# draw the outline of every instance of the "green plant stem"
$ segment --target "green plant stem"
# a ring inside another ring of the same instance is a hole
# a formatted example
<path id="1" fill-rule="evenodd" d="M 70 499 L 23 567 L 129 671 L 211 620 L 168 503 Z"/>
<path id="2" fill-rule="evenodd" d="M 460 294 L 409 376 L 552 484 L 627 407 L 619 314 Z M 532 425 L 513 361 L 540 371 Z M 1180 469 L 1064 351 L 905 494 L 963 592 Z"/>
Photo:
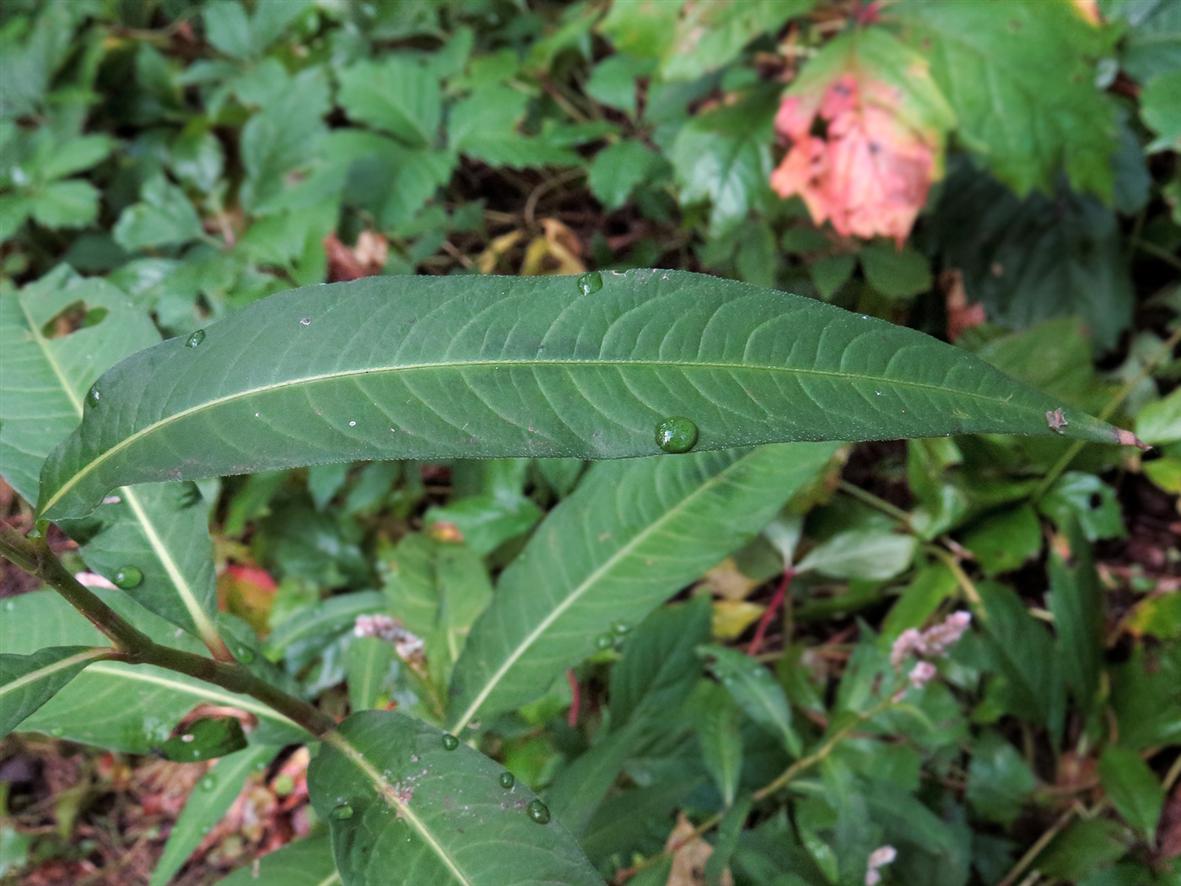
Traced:
<path id="1" fill-rule="evenodd" d="M 841 480 L 838 486 L 839 490 L 849 496 L 857 499 L 863 503 L 892 517 L 904 526 L 907 530 L 911 532 L 911 515 L 889 502 L 845 480 Z"/>
<path id="2" fill-rule="evenodd" d="M 321 736 L 335 728 L 335 721 L 307 702 L 281 691 L 236 662 L 217 661 L 203 656 L 159 644 L 125 620 L 71 574 L 42 539 L 28 539 L 9 527 L 0 527 L 0 555 L 52 587 L 113 642 L 116 652 L 109 658 L 134 665 L 147 664 L 157 666 L 217 685 L 231 691 L 248 695 L 265 704 L 317 737 Z"/>
<path id="3" fill-rule="evenodd" d="M 1162 344 L 1160 349 L 1147 361 L 1139 372 L 1125 383 L 1105 405 L 1096 417 L 1105 421 L 1109 419 L 1138 385 L 1153 372 L 1160 362 L 1169 356 L 1181 341 L 1181 326 Z M 1061 474 L 1067 469 L 1087 443 L 1076 439 L 1047 473 L 1032 495 L 1035 502 L 1040 500 L 1053 485 Z"/>

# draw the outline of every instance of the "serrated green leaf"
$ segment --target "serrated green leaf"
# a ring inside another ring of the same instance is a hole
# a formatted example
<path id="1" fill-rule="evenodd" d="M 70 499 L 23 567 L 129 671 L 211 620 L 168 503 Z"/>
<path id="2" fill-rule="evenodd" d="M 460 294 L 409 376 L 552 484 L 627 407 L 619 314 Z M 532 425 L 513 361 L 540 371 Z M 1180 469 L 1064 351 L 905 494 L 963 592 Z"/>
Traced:
<path id="1" fill-rule="evenodd" d="M 720 67 L 735 58 L 747 44 L 757 37 L 775 34 L 788 19 L 809 12 L 816 0 L 714 0 L 710 2 L 685 3 L 671 45 L 667 47 L 661 69 L 662 76 L 669 80 L 694 79 Z"/>
<path id="2" fill-rule="evenodd" d="M 706 645 L 698 651 L 706 659 L 708 667 L 742 710 L 755 722 L 778 738 L 793 755 L 799 755 L 801 741 L 792 726 L 791 709 L 784 691 L 770 670 L 746 654 L 726 647 Z"/>
<path id="3" fill-rule="evenodd" d="M 241 709 L 257 718 L 259 726 L 251 738 L 280 744 L 304 739 L 306 733 L 262 703 L 202 681 L 152 666 L 103 661 L 90 665 L 23 722 L 20 730 L 40 732 L 74 741 L 129 753 L 149 753 L 170 735 L 176 723 L 196 705 L 209 704 Z M 0 649 L 25 656 L 45 647 L 82 645 L 95 646 L 105 638 L 61 597 L 50 591 L 37 591 L 6 600 L 0 624 Z M 201 646 L 160 618 L 131 602 L 125 594 L 96 590 L 101 599 L 158 642 L 200 654 Z"/>
<path id="4" fill-rule="evenodd" d="M 77 646 L 56 646 L 41 649 L 28 655 L 0 654 L 0 738 L 8 734 L 90 664 L 113 654 L 110 648 Z"/>
<path id="5" fill-rule="evenodd" d="M 105 281 L 80 279 L 63 267 L 18 292 L 0 295 L 0 348 L 4 353 L 4 369 L 0 377 L 0 472 L 19 494 L 33 502 L 38 496 L 37 473 L 56 441 L 64 439 L 82 418 L 85 393 L 104 368 L 160 339 L 148 316 L 134 306 L 126 296 Z M 82 543 L 82 555 L 91 568 L 114 580 L 118 571 L 131 565 L 142 574 L 142 580 L 131 589 L 141 604 L 216 643 L 210 615 L 215 607 L 214 567 L 205 510 L 195 489 L 188 485 L 169 484 L 119 488 L 87 519 L 63 522 L 63 528 Z M 101 321 L 66 335 L 48 338 L 43 328 L 76 303 L 91 315 L 105 311 Z"/>
<path id="6" fill-rule="evenodd" d="M 640 142 L 628 140 L 615 143 L 598 152 L 591 162 L 588 175 L 588 184 L 592 193 L 609 210 L 621 207 L 635 188 L 643 182 L 651 180 L 654 174 L 663 164 L 660 157 Z"/>
<path id="7" fill-rule="evenodd" d="M 144 183 L 141 201 L 124 210 L 114 228 L 114 238 L 118 244 L 129 251 L 185 243 L 201 237 L 203 231 L 199 217 L 183 191 L 159 175 Z"/>
<path id="8" fill-rule="evenodd" d="M 37 171 L 47 179 L 59 179 L 86 170 L 103 160 L 111 151 L 114 144 L 113 140 L 105 135 L 86 135 L 69 139 L 62 143 L 56 143 L 43 159 Z"/>
<path id="9" fill-rule="evenodd" d="M 97 215 L 100 193 L 90 182 L 75 179 L 49 183 L 37 191 L 29 204 L 31 216 L 39 223 L 49 228 L 76 228 L 83 227 L 93 222 Z"/>
<path id="10" fill-rule="evenodd" d="M 1104 789 L 1113 805 L 1126 822 L 1134 828 L 1151 844 L 1154 840 L 1165 799 L 1165 791 L 1155 774 L 1139 755 L 1131 750 L 1114 746 L 1106 748 L 1099 760 L 1098 771 Z"/>
<path id="11" fill-rule="evenodd" d="M 835 449 L 829 445 L 786 445 L 739 451 L 697 454 L 681 459 L 649 459 L 608 463 L 593 467 L 576 491 L 552 511 L 521 554 L 502 575 L 493 601 L 474 627 L 451 683 L 449 719 L 457 729 L 477 715 L 504 711 L 535 698 L 564 669 L 593 653 L 601 636 L 610 633 L 615 623 L 636 624 L 654 607 L 730 553 L 761 528 L 796 490 L 816 473 Z"/>
<path id="12" fill-rule="evenodd" d="M 1058 403 L 1014 382 L 968 354 L 916 332 L 799 297 L 684 271 L 610 272 L 599 292 L 583 297 L 574 278 L 389 277 L 301 289 L 253 303 L 229 319 L 211 324 L 196 348 L 177 338 L 142 352 L 106 373 L 96 384 L 80 429 L 49 458 L 42 472 L 40 517 L 55 519 L 86 514 L 116 485 L 250 472 L 338 460 L 540 456 L 614 458 L 657 453 L 656 426 L 668 416 L 689 416 L 698 431 L 696 448 L 706 450 L 778 440 L 858 440 L 989 431 L 1050 436 L 1052 423 L 1065 435 L 1112 444 L 1122 437 L 1113 427 Z"/>
<path id="13" fill-rule="evenodd" d="M 1116 148 L 1115 105 L 1096 87 L 1092 65 L 1107 49 L 1107 32 L 1086 22 L 1071 4 L 1023 0 L 1006 0 L 998 5 L 969 2 L 934 4 L 914 0 L 901 13 L 910 40 L 931 62 L 931 72 L 955 111 L 958 122 L 956 134 L 1001 179 L 1021 195 L 1036 187 L 1049 191 L 1059 170 L 1064 168 L 1076 190 L 1089 191 L 1111 202 L 1114 184 L 1111 160 Z"/>
<path id="14" fill-rule="evenodd" d="M 246 749 L 218 760 L 195 785 L 174 825 L 149 881 L 149 886 L 166 886 L 204 839 L 211 828 L 222 819 L 242 790 L 248 779 L 277 754 L 279 749 L 273 746 L 260 745 Z M 265 885 L 266 881 L 259 879 L 253 882 Z"/>
<path id="15" fill-rule="evenodd" d="M 445 747 L 441 730 L 394 712 L 364 712 L 350 716 L 336 731 L 327 735 L 308 772 L 309 795 L 318 814 L 330 824 L 336 862 L 345 884 L 384 884 L 393 870 L 410 882 L 502 885 L 509 882 L 602 883 L 571 836 L 555 818 L 539 824 L 528 810 L 538 799 L 519 780 L 506 790 L 498 782 L 502 767 L 461 743 L 451 751 Z"/>
<path id="16" fill-rule="evenodd" d="M 217 882 L 217 886 L 334 886 L 341 882 L 333 857 L 330 836 L 326 833 L 316 833 L 315 835 L 296 840 L 247 864 L 225 878 Z"/>
<path id="17" fill-rule="evenodd" d="M 413 147 L 429 146 L 435 141 L 441 115 L 441 93 L 438 79 L 426 68 L 406 58 L 391 56 L 379 62 L 361 61 L 341 72 L 339 101 L 351 119 L 385 131 Z"/>

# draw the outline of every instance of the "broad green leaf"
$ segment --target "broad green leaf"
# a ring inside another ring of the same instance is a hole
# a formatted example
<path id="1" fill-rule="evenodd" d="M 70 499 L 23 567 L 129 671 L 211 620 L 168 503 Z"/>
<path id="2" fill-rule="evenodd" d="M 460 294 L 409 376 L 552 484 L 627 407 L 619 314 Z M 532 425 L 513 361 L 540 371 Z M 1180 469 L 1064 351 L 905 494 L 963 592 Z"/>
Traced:
<path id="1" fill-rule="evenodd" d="M 362 61 L 341 72 L 339 101 L 352 120 L 386 131 L 413 147 L 429 146 L 435 142 L 441 114 L 441 97 L 439 83 L 433 73 L 415 62 L 396 56 L 390 56 L 380 62 Z"/>
<path id="2" fill-rule="evenodd" d="M 517 125 L 524 116 L 529 98 L 521 92 L 499 84 L 482 85 L 469 96 L 456 103 L 449 118 L 449 144 L 454 150 L 489 164 L 520 168 L 550 165 L 575 165 L 581 162 L 579 156 L 565 147 L 551 143 L 540 137 L 530 137 L 518 132 Z"/>
<path id="3" fill-rule="evenodd" d="M 71 179 L 49 183 L 37 191 L 29 205 L 31 214 L 36 221 L 49 228 L 77 228 L 86 226 L 93 222 L 97 215 L 100 196 L 99 191 L 89 182 L 76 179 Z"/>
<path id="4" fill-rule="evenodd" d="M 172 829 L 158 862 L 152 873 L 148 886 L 167 886 L 191 854 L 196 850 L 212 827 L 219 822 L 242 791 L 249 778 L 277 754 L 278 747 L 259 745 L 222 758 L 215 763 L 195 785 Z"/>
<path id="5" fill-rule="evenodd" d="M 892 245 L 877 243 L 862 247 L 858 257 L 868 281 L 873 288 L 884 295 L 894 298 L 907 298 L 928 290 L 932 283 L 930 264 L 925 255 L 910 247 L 899 249 Z"/>
<path id="6" fill-rule="evenodd" d="M 299 611 L 276 625 L 267 639 L 267 651 L 269 656 L 276 657 L 301 644 L 338 633 L 352 627 L 357 616 L 380 612 L 385 609 L 385 601 L 381 592 L 370 590 L 336 595 L 326 599 L 307 610 Z"/>
<path id="7" fill-rule="evenodd" d="M 1108 50 L 1107 32 L 1086 22 L 1071 4 L 1028 0 L 1005 0 L 997 5 L 971 2 L 929 3 L 913 0 L 901 12 L 908 38 L 930 61 L 932 74 L 953 108 L 958 121 L 956 134 L 1001 179 L 1021 195 L 1035 188 L 1049 190 L 1063 166 L 1076 190 L 1092 192 L 1110 202 L 1113 192 L 1112 158 L 1117 144 L 1114 105 L 1095 84 L 1093 62 Z"/>
<path id="8" fill-rule="evenodd" d="M 115 226 L 114 237 L 118 244 L 129 251 L 184 243 L 202 237 L 203 231 L 199 217 L 182 189 L 169 183 L 161 174 L 144 183 L 141 201 L 124 210 Z"/>
<path id="9" fill-rule="evenodd" d="M 1008 827 L 1020 813 L 1030 794 L 1037 787 L 1037 780 L 1029 765 L 1014 746 L 995 733 L 989 732 L 974 743 L 969 767 L 966 799 L 975 811 L 987 819 Z"/>
<path id="10" fill-rule="evenodd" d="M 623 205 L 636 187 L 642 183 L 651 181 L 662 167 L 667 168 L 660 157 L 638 140 L 619 141 L 599 151 L 591 162 L 588 173 L 588 184 L 593 195 L 610 211 Z"/>
<path id="11" fill-rule="evenodd" d="M 319 833 L 291 842 L 274 852 L 269 853 L 244 866 L 218 882 L 218 886 L 335 886 L 341 882 L 333 859 L 331 841 L 327 833 Z"/>
<path id="12" fill-rule="evenodd" d="M 627 760 L 638 755 L 657 732 L 659 725 L 650 721 L 633 720 L 618 730 L 613 730 L 576 758 L 558 773 L 545 793 L 545 799 L 553 815 L 576 836 L 581 835 L 617 779 Z"/>
<path id="13" fill-rule="evenodd" d="M 196 705 L 207 704 L 237 708 L 255 716 L 259 724 L 251 738 L 277 743 L 300 741 L 306 735 L 283 717 L 256 700 L 180 674 L 147 665 L 134 666 L 112 661 L 100 661 L 86 668 L 20 725 L 21 730 L 41 732 L 65 739 L 129 753 L 149 753 L 169 737 L 176 723 Z M 85 645 L 92 646 L 103 641 L 102 635 L 61 597 L 49 590 L 23 594 L 5 601 L 0 626 L 0 648 L 17 655 L 29 655 L 45 647 Z M 159 642 L 198 653 L 202 650 L 197 642 L 178 632 L 169 623 L 131 602 L 126 595 L 113 592 L 96 591 L 105 602 Z"/>
<path id="14" fill-rule="evenodd" d="M 1181 6 L 1171 0 L 1122 0 L 1110 4 L 1112 9 L 1104 9 L 1105 16 L 1124 19 L 1130 27 L 1122 46 L 1121 66 L 1133 78 L 1144 85 L 1158 75 L 1176 71 L 1181 65 Z"/>
<path id="15" fill-rule="evenodd" d="M 753 39 L 766 35 L 774 35 L 789 18 L 808 12 L 816 0 L 714 0 L 710 2 L 685 3 L 671 44 L 666 51 L 660 72 L 665 79 L 695 79 L 730 62 Z"/>
<path id="16" fill-rule="evenodd" d="M 503 572 L 491 605 L 477 621 L 452 679 L 449 718 L 457 730 L 479 712 L 488 715 L 515 707 L 538 697 L 559 673 L 594 652 L 598 638 L 619 623 L 633 626 L 658 604 L 711 567 L 760 529 L 795 491 L 818 471 L 835 449 L 832 445 L 768 446 L 744 452 L 702 453 L 679 459 L 660 458 L 607 463 L 594 466 L 575 492 L 552 510 L 519 557 Z"/>
<path id="17" fill-rule="evenodd" d="M 394 712 L 363 712 L 350 716 L 337 731 L 327 735 L 308 772 L 309 795 L 319 816 L 330 823 L 336 863 L 346 884 L 384 884 L 395 870 L 404 882 L 476 884 L 534 883 L 595 884 L 602 882 L 566 829 L 543 808 L 531 791 L 518 781 L 506 789 L 500 784 L 501 766 L 463 744 L 448 750 L 441 730 Z"/>
<path id="18" fill-rule="evenodd" d="M 794 568 L 797 573 L 814 571 L 835 578 L 883 581 L 894 577 L 909 567 L 917 547 L 917 540 L 914 536 L 873 529 L 852 529 L 841 532 L 809 551 Z"/>
<path id="19" fill-rule="evenodd" d="M 1136 431 L 1146 443 L 1153 445 L 1162 445 L 1181 442 L 1181 387 L 1161 399 L 1150 403 L 1141 409 L 1136 417 Z"/>
<path id="20" fill-rule="evenodd" d="M 711 703 L 706 705 L 698 726 L 697 735 L 701 750 L 703 763 L 712 778 L 725 805 L 733 804 L 737 791 L 743 763 L 743 742 L 740 710 L 732 698 L 722 687 L 710 684 L 715 691 Z"/>
<path id="21" fill-rule="evenodd" d="M 1141 119 L 1158 137 L 1147 147 L 1151 151 L 1178 150 L 1181 146 L 1181 69 L 1155 77 L 1151 80 L 1141 94 Z"/>
<path id="22" fill-rule="evenodd" d="M 357 637 L 350 643 L 345 656 L 346 679 L 351 710 L 356 711 L 375 708 L 394 659 L 394 645 L 382 637 Z"/>
<path id="23" fill-rule="evenodd" d="M 1119 814 L 1151 844 L 1154 840 L 1165 799 L 1165 791 L 1155 774 L 1135 751 L 1113 746 L 1106 749 L 1099 760 L 1098 771 L 1104 789 Z"/>
<path id="24" fill-rule="evenodd" d="M 993 576 L 1017 569 L 1040 552 L 1042 543 L 1041 527 L 1035 509 L 1027 503 L 989 515 L 977 523 L 963 538 L 963 545 L 973 553 L 987 576 Z"/>
<path id="25" fill-rule="evenodd" d="M 723 233 L 745 220 L 749 212 L 761 203 L 770 190 L 768 184 L 771 171 L 772 120 L 776 106 L 773 95 L 766 95 L 747 102 L 698 115 L 681 128 L 668 153 L 681 188 L 680 201 L 687 204 L 708 200 L 711 204 L 710 229 L 715 234 Z"/>
<path id="26" fill-rule="evenodd" d="M 111 648 L 75 646 L 56 646 L 41 649 L 29 655 L 0 654 L 0 738 L 8 734 L 90 664 L 110 656 L 112 652 Z"/>
<path id="27" fill-rule="evenodd" d="M 19 292 L 0 295 L 0 349 L 4 354 L 4 370 L 0 375 L 0 472 L 19 494 L 31 501 L 38 499 L 38 471 L 54 445 L 75 429 L 83 414 L 85 392 L 104 369 L 160 338 L 151 322 L 124 294 L 102 280 L 83 280 L 62 267 Z M 208 534 L 206 512 L 195 489 L 186 483 L 116 488 L 89 519 L 62 522 L 62 527 L 82 544 L 82 555 L 90 567 L 111 579 L 128 566 L 137 570 L 143 578 L 129 589 L 143 606 L 217 643 L 209 613 L 214 610 L 215 586 L 213 556 Z M 59 314 L 76 309 L 98 321 L 63 336 L 47 337 L 45 326 L 52 326 Z"/>
<path id="28" fill-rule="evenodd" d="M 195 762 L 222 757 L 242 749 L 246 746 L 246 737 L 239 720 L 232 716 L 224 717 L 204 717 L 186 725 L 181 733 L 168 739 L 160 744 L 159 751 L 166 759 L 176 762 Z"/>
<path id="29" fill-rule="evenodd" d="M 658 453 L 656 426 L 670 416 L 687 416 L 696 425 L 699 450 L 790 440 L 857 440 L 983 432 L 1051 435 L 1051 423 L 1067 436 L 1112 443 L 1131 437 L 1093 418 L 1027 389 L 968 354 L 915 332 L 801 297 L 687 272 L 642 270 L 607 274 L 601 289 L 585 297 L 574 278 L 388 277 L 300 289 L 259 301 L 206 328 L 195 348 L 178 338 L 142 352 L 107 372 L 91 390 L 82 427 L 51 456 L 42 472 L 40 517 L 55 520 L 88 513 L 111 488 L 122 484 L 240 473 L 340 460 L 560 456 L 605 459 Z"/>
<path id="30" fill-rule="evenodd" d="M 608 13 L 598 25 L 598 29 L 614 44 L 615 48 L 621 52 L 640 57 L 656 58 L 663 57 L 674 38 L 682 3 L 665 0 L 613 0 Z"/>
<path id="31" fill-rule="evenodd" d="M 801 742 L 793 728 L 791 710 L 784 691 L 769 669 L 744 653 L 726 647 L 708 645 L 700 648 L 699 653 L 706 658 L 708 667 L 742 710 L 756 723 L 777 737 L 794 756 L 799 754 Z"/>
<path id="32" fill-rule="evenodd" d="M 1068 471 L 1061 476 L 1039 502 L 1040 510 L 1063 530 L 1077 523 L 1088 541 L 1122 537 L 1126 534 L 1119 501 L 1113 488 L 1106 483 L 1097 474 L 1078 471 Z"/>

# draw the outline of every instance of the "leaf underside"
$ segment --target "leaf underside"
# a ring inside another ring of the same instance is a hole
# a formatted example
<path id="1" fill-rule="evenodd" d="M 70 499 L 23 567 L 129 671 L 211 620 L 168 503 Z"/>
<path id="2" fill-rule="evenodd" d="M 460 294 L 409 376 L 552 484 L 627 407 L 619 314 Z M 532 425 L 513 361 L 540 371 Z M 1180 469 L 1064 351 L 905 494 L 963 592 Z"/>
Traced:
<path id="1" fill-rule="evenodd" d="M 584 297 L 573 278 L 387 277 L 299 289 L 254 303 L 231 318 L 211 325 L 197 348 L 178 338 L 141 352 L 110 370 L 95 384 L 99 399 L 88 398 L 83 425 L 48 459 L 41 476 L 40 516 L 53 520 L 88 513 L 115 485 L 234 474 L 332 461 L 399 458 L 430 459 L 522 456 L 603 459 L 656 454 L 655 426 L 667 416 L 688 416 L 699 428 L 699 450 L 797 440 L 862 440 L 985 432 L 1051 434 L 1046 415 L 1060 404 L 1016 382 L 971 355 L 920 333 L 800 297 L 689 272 L 641 270 L 606 273 L 602 289 Z M 1057 432 L 1090 440 L 1115 443 L 1115 428 L 1064 407 Z"/>

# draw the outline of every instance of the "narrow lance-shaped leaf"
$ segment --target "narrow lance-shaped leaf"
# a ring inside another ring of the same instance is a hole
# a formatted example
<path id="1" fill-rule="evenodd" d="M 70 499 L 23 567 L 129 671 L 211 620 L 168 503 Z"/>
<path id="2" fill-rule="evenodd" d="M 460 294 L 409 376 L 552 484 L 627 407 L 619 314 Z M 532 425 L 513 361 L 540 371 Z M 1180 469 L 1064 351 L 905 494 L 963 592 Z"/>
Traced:
<path id="1" fill-rule="evenodd" d="M 657 605 L 704 572 L 758 531 L 796 490 L 819 470 L 835 450 L 834 444 L 785 444 L 740 451 L 698 453 L 683 459 L 660 458 L 607 463 L 595 466 L 572 495 L 553 510 L 517 559 L 503 573 L 491 605 L 476 622 L 455 670 L 450 689 L 449 719 L 456 731 L 479 713 L 489 715 L 533 700 L 562 671 L 593 652 L 601 636 L 619 627 L 634 626 Z"/>
<path id="2" fill-rule="evenodd" d="M 126 360 L 101 377 L 88 396 L 84 423 L 51 457 L 43 470 L 39 514 L 53 520 L 86 514 L 115 486 L 156 480 L 194 478 L 343 460 L 526 456 L 606 459 L 659 453 L 656 427 L 669 417 L 688 418 L 696 430 L 665 445 L 712 450 L 774 441 L 875 439 L 983 432 L 1053 434 L 1115 444 L 1131 437 L 1024 386 L 971 355 L 922 334 L 801 297 L 693 273 L 642 270 L 575 278 L 386 277 L 300 289 L 259 301 L 193 339 L 168 341 Z"/>
<path id="3" fill-rule="evenodd" d="M 154 750 L 169 737 L 176 723 L 198 704 L 237 708 L 255 717 L 258 723 L 250 739 L 278 744 L 298 741 L 307 736 L 298 727 L 262 703 L 202 681 L 152 666 L 101 660 L 87 666 L 18 726 L 20 730 L 41 732 L 62 738 L 129 753 L 146 753 Z M 6 600 L 0 623 L 0 647 L 15 658 L 27 656 L 45 647 L 94 646 L 105 638 L 60 596 L 50 591 L 37 591 Z M 201 652 L 200 644 L 161 619 L 118 592 L 98 590 L 100 598 L 156 641 L 192 652 Z"/>
<path id="4" fill-rule="evenodd" d="M 504 770 L 491 760 L 431 726 L 398 713 L 369 711 L 351 715 L 336 732 L 329 733 L 308 772 L 309 795 L 317 812 L 331 826 L 334 854 L 343 881 L 348 884 L 387 884 L 393 876 L 400 882 L 478 884 L 533 883 L 598 884 L 602 882 L 572 837 L 525 785 L 504 777 Z"/>
<path id="5" fill-rule="evenodd" d="M 0 737 L 5 736 L 67 684 L 85 667 L 112 654 L 111 648 L 75 646 L 60 646 L 42 649 L 30 655 L 0 654 Z"/>
<path id="6" fill-rule="evenodd" d="M 83 417 L 85 392 L 103 369 L 160 339 L 149 318 L 121 292 L 102 280 L 82 280 L 62 268 L 19 292 L 0 297 L 0 350 L 4 355 L 0 383 L 0 471 L 17 492 L 32 503 L 38 499 L 38 472 L 53 446 L 67 437 Z M 82 554 L 89 567 L 120 583 L 146 607 L 216 643 L 210 618 L 215 596 L 214 567 L 204 508 L 195 488 L 172 485 L 117 489 L 88 520 L 64 521 L 62 527 L 82 544 Z M 59 316 L 75 310 L 86 313 L 82 327 L 65 336 L 48 337 Z"/>
<path id="7" fill-rule="evenodd" d="M 315 835 L 294 841 L 247 864 L 219 882 L 217 886 L 333 886 L 342 882 L 336 871 L 329 837 L 327 833 L 316 833 Z"/>

